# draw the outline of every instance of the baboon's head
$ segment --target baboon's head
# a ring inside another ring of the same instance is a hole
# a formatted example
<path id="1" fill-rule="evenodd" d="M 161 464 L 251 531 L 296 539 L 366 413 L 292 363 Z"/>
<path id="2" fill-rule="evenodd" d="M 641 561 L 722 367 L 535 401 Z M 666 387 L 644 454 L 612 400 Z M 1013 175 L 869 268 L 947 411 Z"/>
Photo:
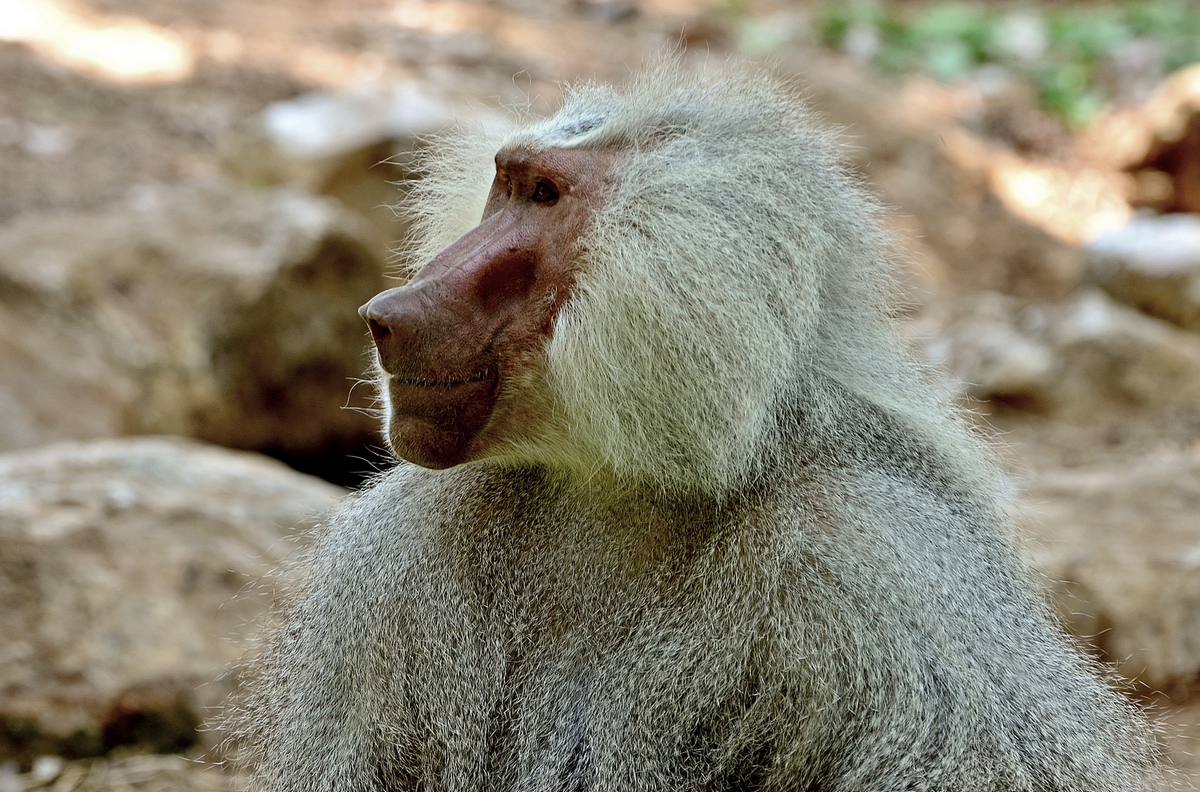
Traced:
<path id="1" fill-rule="evenodd" d="M 621 94 L 597 85 L 572 88 L 557 115 L 505 135 L 460 135 L 439 147 L 408 204 L 416 226 L 412 257 L 419 268 L 408 284 L 379 294 L 361 310 L 375 340 L 390 443 L 398 456 L 437 469 L 486 458 L 563 468 L 586 476 L 600 471 L 665 487 L 721 491 L 740 484 L 775 453 L 804 392 L 805 376 L 817 370 L 886 401 L 896 371 L 885 371 L 896 352 L 880 339 L 888 286 L 873 205 L 839 168 L 828 135 L 816 128 L 789 86 L 753 75 L 694 76 L 669 63 L 646 73 Z"/>

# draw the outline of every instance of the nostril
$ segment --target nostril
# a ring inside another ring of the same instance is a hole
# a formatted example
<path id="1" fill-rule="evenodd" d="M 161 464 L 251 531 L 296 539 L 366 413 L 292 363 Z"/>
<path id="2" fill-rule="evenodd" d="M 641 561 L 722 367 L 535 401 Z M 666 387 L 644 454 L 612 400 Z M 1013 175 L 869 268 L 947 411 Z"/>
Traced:
<path id="1" fill-rule="evenodd" d="M 386 325 L 374 319 L 367 318 L 367 323 L 375 343 L 379 345 L 390 335 L 391 331 Z"/>

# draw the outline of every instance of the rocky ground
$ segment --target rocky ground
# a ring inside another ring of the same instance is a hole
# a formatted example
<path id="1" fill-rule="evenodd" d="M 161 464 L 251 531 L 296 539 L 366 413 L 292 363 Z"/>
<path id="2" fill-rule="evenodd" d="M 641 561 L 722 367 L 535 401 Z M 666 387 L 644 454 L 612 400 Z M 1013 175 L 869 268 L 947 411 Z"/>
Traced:
<path id="1" fill-rule="evenodd" d="M 882 78 L 816 44 L 807 7 L 766 3 L 716 6 L 693 0 L 496 1 L 269 0 L 24 0 L 0 6 L 0 411 L 0 597 L 0 695 L 0 790 L 230 789 L 236 782 L 210 763 L 222 757 L 219 732 L 200 728 L 237 682 L 236 662 L 270 601 L 273 582 L 260 582 L 345 490 L 263 456 L 350 486 L 382 464 L 369 389 L 361 385 L 365 340 L 353 308 L 387 283 L 404 227 L 387 207 L 404 193 L 411 153 L 427 134 L 453 122 L 494 123 L 513 108 L 538 113 L 553 106 L 562 79 L 616 80 L 674 41 L 695 61 L 769 51 L 776 69 L 797 79 L 819 111 L 848 132 L 850 162 L 892 207 L 893 229 L 908 253 L 905 322 L 915 344 L 995 443 L 1011 484 L 1012 511 L 1067 627 L 1116 670 L 1163 723 L 1163 743 L 1184 787 L 1200 776 L 1200 474 L 1200 218 L 1155 210 L 1192 206 L 1200 151 L 1200 70 L 1179 72 L 1143 99 L 1072 135 L 1018 89 L 990 93 L 969 81 L 949 88 L 921 78 Z"/>

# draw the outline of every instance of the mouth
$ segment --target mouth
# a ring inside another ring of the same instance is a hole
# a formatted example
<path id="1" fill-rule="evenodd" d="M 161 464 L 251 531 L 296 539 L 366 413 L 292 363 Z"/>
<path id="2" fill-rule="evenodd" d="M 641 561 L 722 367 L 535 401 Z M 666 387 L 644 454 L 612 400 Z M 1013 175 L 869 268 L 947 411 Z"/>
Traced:
<path id="1" fill-rule="evenodd" d="M 424 377 L 404 377 L 396 375 L 389 375 L 389 379 L 392 383 L 411 387 L 448 389 L 488 380 L 492 377 L 492 372 L 487 369 L 483 369 L 468 376 L 462 376 L 440 377 L 436 376 Z"/>
<path id="2" fill-rule="evenodd" d="M 489 367 L 467 375 L 447 376 L 438 374 L 419 377 L 388 376 L 389 442 L 396 454 L 409 461 L 429 468 L 442 469 L 467 461 L 472 457 L 474 441 L 487 425 L 497 401 L 499 384 L 497 369 Z"/>

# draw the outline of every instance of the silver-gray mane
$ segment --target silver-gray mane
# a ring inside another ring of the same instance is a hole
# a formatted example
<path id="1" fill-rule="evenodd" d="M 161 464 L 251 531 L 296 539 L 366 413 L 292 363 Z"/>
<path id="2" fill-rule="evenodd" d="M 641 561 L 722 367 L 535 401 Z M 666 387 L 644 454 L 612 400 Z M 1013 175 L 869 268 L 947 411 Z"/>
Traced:
<path id="1" fill-rule="evenodd" d="M 891 316 L 896 251 L 876 220 L 877 206 L 842 167 L 832 136 L 815 123 L 791 85 L 732 69 L 717 78 L 697 77 L 670 60 L 641 75 L 623 92 L 590 84 L 571 87 L 560 111 L 515 131 L 463 134 L 436 146 L 440 153 L 410 204 L 417 213 L 411 259 L 418 266 L 478 222 L 494 170 L 491 159 L 502 148 L 620 149 L 627 153 L 609 198 L 584 241 L 577 283 L 548 344 L 545 374 L 559 422 L 553 435 L 512 442 L 513 458 L 587 473 L 605 469 L 624 479 L 719 493 L 741 486 L 775 458 L 798 431 L 821 434 L 836 444 L 844 417 L 828 386 L 856 395 L 906 424 L 961 471 L 963 486 L 989 491 L 991 474 L 978 444 L 931 389 L 919 383 L 926 375 L 898 341 Z"/>

